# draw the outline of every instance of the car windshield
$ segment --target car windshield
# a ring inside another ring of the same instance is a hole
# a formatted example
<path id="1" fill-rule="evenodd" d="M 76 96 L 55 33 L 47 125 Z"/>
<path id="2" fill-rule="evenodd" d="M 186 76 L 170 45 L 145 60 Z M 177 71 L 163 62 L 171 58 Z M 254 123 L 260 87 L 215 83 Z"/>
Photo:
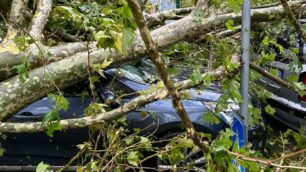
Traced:
<path id="1" fill-rule="evenodd" d="M 135 64 L 134 65 L 130 64 L 123 65 L 122 67 L 118 69 L 118 74 L 136 82 L 144 84 L 151 84 L 156 83 L 159 81 L 159 77 L 157 76 L 155 67 L 154 66 L 150 60 L 145 58 L 146 59 L 142 59 Z"/>

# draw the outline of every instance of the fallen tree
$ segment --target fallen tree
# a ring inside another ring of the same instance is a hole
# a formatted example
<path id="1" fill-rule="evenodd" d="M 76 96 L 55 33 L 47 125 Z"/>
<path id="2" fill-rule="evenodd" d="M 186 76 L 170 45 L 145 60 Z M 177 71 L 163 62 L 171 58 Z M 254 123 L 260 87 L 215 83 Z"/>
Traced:
<path id="1" fill-rule="evenodd" d="M 55 90 L 55 87 L 50 82 L 55 84 L 60 89 L 74 84 L 88 77 L 87 68 L 87 60 L 88 52 L 84 51 L 59 61 L 54 62 L 39 68 L 29 71 L 29 77 L 25 83 L 20 83 L 18 76 L 13 77 L 2 82 L 0 86 L 0 106 L 3 107 L 0 111 L 0 120 L 5 120 L 27 105 L 43 97 L 49 92 Z M 151 32 L 152 36 L 157 47 L 161 49 L 174 44 L 188 37 L 193 37 L 200 34 L 204 34 L 209 32 L 217 26 L 221 28 L 225 26 L 225 22 L 229 20 L 233 20 L 235 24 L 240 24 L 241 20 L 241 14 L 230 13 L 216 16 L 212 16 L 207 18 L 196 18 L 193 16 L 188 16 L 159 28 Z M 90 60 L 91 64 L 97 64 L 101 63 L 105 60 L 111 61 L 111 66 L 120 63 L 142 57 L 147 53 L 143 42 L 138 34 L 135 39 L 133 44 L 126 50 L 126 54 L 124 56 L 114 49 L 94 50 L 90 53 Z M 271 21 L 285 17 L 285 12 L 281 6 L 272 7 L 252 10 L 252 18 L 253 22 L 262 22 Z M 7 69 L 10 70 L 12 66 L 17 65 L 14 61 L 9 58 L 11 54 L 9 51 L 3 52 L 5 56 L 0 56 L 0 66 L 1 64 L 1 59 L 9 59 L 6 61 Z M 300 9 L 303 3 L 297 2 L 289 4 Z M 4 77 L 5 78 L 9 77 L 12 75 Z M 9 65 L 13 63 L 14 65 Z M 42 90 L 38 92 L 37 90 Z"/>

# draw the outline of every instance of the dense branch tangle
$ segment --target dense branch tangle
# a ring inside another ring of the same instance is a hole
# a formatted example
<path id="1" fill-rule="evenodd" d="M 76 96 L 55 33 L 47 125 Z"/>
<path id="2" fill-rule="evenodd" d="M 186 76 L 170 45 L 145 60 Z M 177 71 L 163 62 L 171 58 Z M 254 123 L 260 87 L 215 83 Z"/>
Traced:
<path id="1" fill-rule="evenodd" d="M 28 58 L 35 70 L 29 71 L 29 78 L 27 82 L 23 84 L 19 81 L 18 77 L 12 77 L 16 74 L 14 66 L 22 63 L 23 52 L 14 51 L 7 47 L 0 49 L 0 56 L 1 76 L 2 80 L 7 79 L 0 84 L 0 106 L 3 107 L 0 111 L 0 120 L 7 119 L 27 105 L 43 97 L 49 92 L 54 90 L 45 78 L 44 71 L 47 71 L 51 74 L 50 77 L 59 88 L 65 88 L 87 78 L 87 72 L 86 68 L 87 60 L 86 44 L 78 43 L 70 43 L 76 46 L 67 46 L 63 51 L 54 51 L 60 54 L 59 56 L 51 55 L 49 62 L 53 62 L 43 67 L 39 67 L 42 63 L 34 51 Z M 241 21 L 241 14 L 228 13 L 216 16 L 212 16 L 207 18 L 195 18 L 191 15 L 179 20 L 156 29 L 151 32 L 154 41 L 158 49 L 164 48 L 174 44 L 186 38 L 195 37 L 196 35 L 208 33 L 216 27 L 225 28 L 225 22 L 231 19 L 238 25 Z M 93 50 L 90 55 L 91 63 L 94 64 L 102 63 L 105 59 L 112 60 L 112 65 L 141 57 L 147 53 L 144 43 L 138 34 L 131 46 L 126 51 L 126 55 L 124 56 L 114 49 Z M 269 7 L 271 8 L 256 9 L 252 10 L 252 21 L 255 22 L 271 21 L 286 16 L 281 6 Z M 301 2 L 294 2 L 289 5 L 301 6 Z M 61 45 L 50 49 L 61 49 Z M 81 48 L 78 48 L 79 45 L 85 52 L 80 52 Z M 43 90 L 38 93 L 37 90 Z"/>

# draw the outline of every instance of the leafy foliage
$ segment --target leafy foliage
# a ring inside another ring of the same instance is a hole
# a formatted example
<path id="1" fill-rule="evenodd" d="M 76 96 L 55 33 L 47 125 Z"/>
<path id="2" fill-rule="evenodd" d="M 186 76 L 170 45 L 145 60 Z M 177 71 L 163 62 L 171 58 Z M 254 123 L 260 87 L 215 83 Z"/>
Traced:
<path id="1" fill-rule="evenodd" d="M 102 2 L 103 1 L 94 2 L 62 1 L 62 5 L 56 6 L 53 12 L 51 19 L 48 26 L 51 30 L 55 30 L 59 27 L 64 30 L 64 31 L 73 35 L 76 35 L 82 39 L 97 40 L 97 48 L 114 48 L 124 54 L 126 50 L 132 42 L 134 37 L 134 33 L 136 26 L 132 20 L 132 14 L 126 2 L 124 1 Z"/>
<path id="2" fill-rule="evenodd" d="M 48 128 L 47 133 L 48 136 L 53 137 L 54 130 L 55 131 L 62 129 L 59 123 L 60 120 L 59 111 L 62 110 L 66 111 L 67 110 L 69 106 L 69 102 L 64 98 L 62 94 L 58 95 L 57 95 L 50 93 L 49 92 L 48 97 L 51 105 L 52 104 L 53 104 L 54 108 L 47 113 L 46 113 L 43 119 L 43 124 L 46 124 Z"/>
<path id="3" fill-rule="evenodd" d="M 46 164 L 42 162 L 40 163 L 39 163 L 36 169 L 36 172 L 51 172 L 53 171 L 49 170 L 50 165 Z"/>

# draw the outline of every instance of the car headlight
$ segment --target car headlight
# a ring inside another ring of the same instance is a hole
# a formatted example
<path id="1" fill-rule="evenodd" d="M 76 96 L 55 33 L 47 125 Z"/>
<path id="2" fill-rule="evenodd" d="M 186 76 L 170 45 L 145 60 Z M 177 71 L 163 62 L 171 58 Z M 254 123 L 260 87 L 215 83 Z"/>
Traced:
<path id="1" fill-rule="evenodd" d="M 235 103 L 229 103 L 228 106 L 228 108 L 224 110 L 218 114 L 217 114 L 222 120 L 224 122 L 230 126 L 232 126 L 233 122 L 235 118 L 236 112 L 240 111 L 239 110 L 239 105 Z M 215 109 L 217 105 L 217 102 L 203 102 L 203 104 L 208 110 L 213 112 Z"/>

